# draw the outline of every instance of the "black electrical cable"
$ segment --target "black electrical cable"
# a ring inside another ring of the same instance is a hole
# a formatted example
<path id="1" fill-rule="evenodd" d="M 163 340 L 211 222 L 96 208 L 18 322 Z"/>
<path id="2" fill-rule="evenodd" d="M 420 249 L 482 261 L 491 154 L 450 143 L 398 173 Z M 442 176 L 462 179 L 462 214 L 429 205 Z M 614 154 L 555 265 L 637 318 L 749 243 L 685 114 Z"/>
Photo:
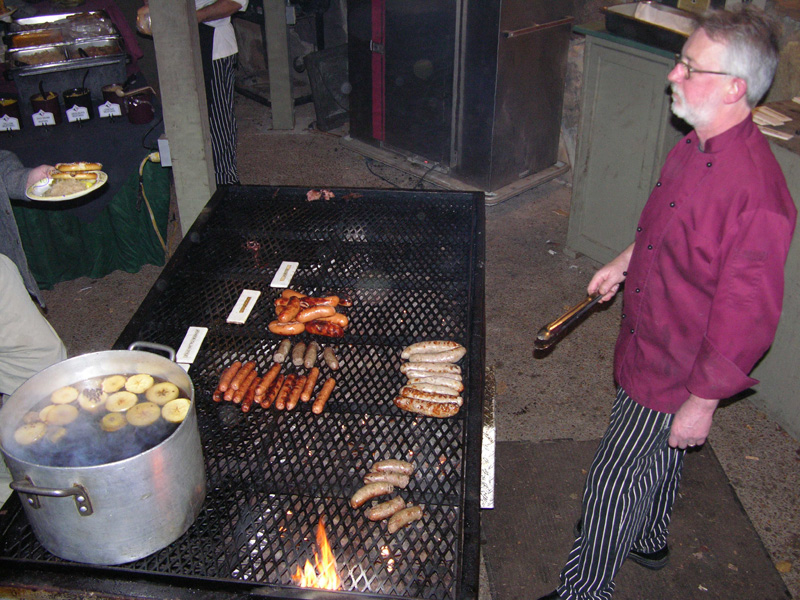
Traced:
<path id="1" fill-rule="evenodd" d="M 141 143 L 143 148 L 150 151 L 158 150 L 157 141 L 155 146 L 150 146 L 146 145 L 146 141 L 148 136 L 163 122 L 163 115 L 156 122 L 144 135 Z"/>
<path id="2" fill-rule="evenodd" d="M 400 186 L 394 182 L 384 177 L 373 170 L 371 164 L 372 166 L 375 162 L 373 159 L 367 158 L 365 160 L 365 165 L 370 172 L 372 174 L 376 177 L 389 184 L 395 187 L 400 188 Z"/>

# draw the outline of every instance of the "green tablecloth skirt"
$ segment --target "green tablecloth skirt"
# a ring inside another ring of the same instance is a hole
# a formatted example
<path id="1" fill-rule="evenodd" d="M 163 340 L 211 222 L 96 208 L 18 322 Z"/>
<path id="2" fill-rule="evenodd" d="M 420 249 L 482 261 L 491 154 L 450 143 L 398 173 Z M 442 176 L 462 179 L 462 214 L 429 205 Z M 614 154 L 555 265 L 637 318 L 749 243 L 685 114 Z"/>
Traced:
<path id="1" fill-rule="evenodd" d="M 83 277 L 100 278 L 116 270 L 136 273 L 146 264 L 163 266 L 166 259 L 165 252 L 158 238 L 145 202 L 139 198 L 139 173 L 134 171 L 97 218 L 90 222 L 81 221 L 67 210 L 47 209 L 42 203 L 21 205 L 15 202 L 13 209 L 29 266 L 40 288 L 49 290 L 57 283 Z M 143 170 L 144 189 L 162 237 L 166 242 L 170 194 L 169 169 L 148 161 Z"/>

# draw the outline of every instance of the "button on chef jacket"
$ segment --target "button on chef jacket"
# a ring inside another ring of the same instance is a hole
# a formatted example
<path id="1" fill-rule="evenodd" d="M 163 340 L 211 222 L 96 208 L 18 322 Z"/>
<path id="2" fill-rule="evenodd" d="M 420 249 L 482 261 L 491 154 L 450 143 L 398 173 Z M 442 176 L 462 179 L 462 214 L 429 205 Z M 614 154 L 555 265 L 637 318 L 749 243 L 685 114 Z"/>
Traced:
<path id="1" fill-rule="evenodd" d="M 674 413 L 692 394 L 709 399 L 725 399 L 759 382 L 747 375 L 772 342 L 782 308 L 785 263 L 795 225 L 797 212 L 782 172 L 763 135 L 748 116 L 742 123 L 707 141 L 702 151 L 694 130 L 670 151 L 658 181 L 641 215 L 625 283 L 622 325 L 615 349 L 615 379 L 636 402 L 659 412 Z"/>

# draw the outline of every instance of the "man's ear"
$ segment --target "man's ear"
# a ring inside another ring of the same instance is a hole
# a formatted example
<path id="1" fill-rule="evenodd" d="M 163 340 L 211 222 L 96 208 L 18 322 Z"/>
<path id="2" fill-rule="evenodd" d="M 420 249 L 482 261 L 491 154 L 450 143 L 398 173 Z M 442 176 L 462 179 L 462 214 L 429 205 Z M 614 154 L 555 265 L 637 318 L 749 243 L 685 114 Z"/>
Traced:
<path id="1" fill-rule="evenodd" d="M 733 104 L 737 102 L 745 96 L 747 92 L 747 83 L 743 78 L 734 77 L 730 83 L 725 98 L 725 102 L 729 104 Z"/>

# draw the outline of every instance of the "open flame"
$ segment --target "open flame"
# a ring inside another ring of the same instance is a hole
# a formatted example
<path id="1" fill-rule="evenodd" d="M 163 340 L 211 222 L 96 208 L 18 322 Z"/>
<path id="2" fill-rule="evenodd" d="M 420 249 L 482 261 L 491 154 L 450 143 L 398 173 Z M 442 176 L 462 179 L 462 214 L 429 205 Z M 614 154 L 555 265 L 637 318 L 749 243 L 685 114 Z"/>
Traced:
<path id="1" fill-rule="evenodd" d="M 292 576 L 293 581 L 301 587 L 334 590 L 338 590 L 341 586 L 341 580 L 338 576 L 335 557 L 328 542 L 322 520 L 321 518 L 317 528 L 316 538 L 317 548 L 314 554 L 314 565 L 307 559 L 303 570 L 298 566 L 296 572 Z"/>

